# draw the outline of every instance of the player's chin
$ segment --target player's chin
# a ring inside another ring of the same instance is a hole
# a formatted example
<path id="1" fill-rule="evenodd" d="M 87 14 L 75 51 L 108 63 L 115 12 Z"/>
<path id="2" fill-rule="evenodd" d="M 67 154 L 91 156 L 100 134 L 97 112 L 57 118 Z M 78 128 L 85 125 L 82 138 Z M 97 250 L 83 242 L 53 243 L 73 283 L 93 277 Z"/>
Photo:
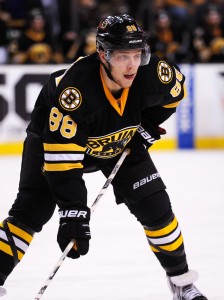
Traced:
<path id="1" fill-rule="evenodd" d="M 131 77 L 128 77 L 128 78 L 124 76 L 124 79 L 122 81 L 123 88 L 129 88 L 133 83 L 135 76 Z"/>
<path id="2" fill-rule="evenodd" d="M 124 86 L 122 87 L 125 88 L 130 88 L 132 86 L 133 82 L 133 80 L 131 81 L 125 82 Z"/>

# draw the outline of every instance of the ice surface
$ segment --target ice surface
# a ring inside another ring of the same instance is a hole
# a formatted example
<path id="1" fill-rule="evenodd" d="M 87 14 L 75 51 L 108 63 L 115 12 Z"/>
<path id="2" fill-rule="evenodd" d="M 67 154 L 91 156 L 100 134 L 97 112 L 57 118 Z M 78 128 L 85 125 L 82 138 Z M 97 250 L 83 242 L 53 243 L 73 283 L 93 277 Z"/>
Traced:
<path id="1" fill-rule="evenodd" d="M 92 238 L 89 254 L 78 260 L 66 259 L 41 299 L 58 300 L 168 300 L 172 298 L 168 289 L 164 272 L 148 246 L 142 227 L 137 222 L 124 205 L 117 206 L 114 202 L 111 186 L 102 198 L 92 217 L 91 224 Z M 206 294 L 209 300 L 223 300 L 224 266 L 224 170 L 224 151 L 153 151 L 152 157 L 165 183 L 172 202 L 173 208 L 181 226 L 190 268 L 198 270 L 200 275 L 197 287 Z M 9 294 L 1 299 L 8 300 L 34 300 L 38 292 L 50 274 L 61 255 L 56 239 L 58 224 L 57 211 L 40 234 L 36 234 L 34 240 L 20 264 L 15 269 L 5 284 Z M 0 197 L 0 220 L 7 216 L 7 212 L 16 196 L 20 169 L 20 156 L 1 156 L 0 161 L 0 176 L 1 180 Z M 91 205 L 104 184 L 105 180 L 101 172 L 85 175 L 86 182 L 89 192 L 89 205 Z"/>

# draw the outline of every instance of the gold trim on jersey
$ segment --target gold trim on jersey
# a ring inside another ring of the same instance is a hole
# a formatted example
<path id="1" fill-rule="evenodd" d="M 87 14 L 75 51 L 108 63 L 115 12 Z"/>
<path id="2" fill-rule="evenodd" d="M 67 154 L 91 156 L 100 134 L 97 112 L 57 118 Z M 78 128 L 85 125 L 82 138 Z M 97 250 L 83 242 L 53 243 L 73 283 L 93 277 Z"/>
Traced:
<path id="1" fill-rule="evenodd" d="M 184 93 L 183 98 L 179 101 L 162 106 L 165 108 L 173 108 L 177 107 L 184 98 L 186 98 L 187 94 L 186 84 L 184 83 L 182 88 L 183 88 Z M 180 71 L 179 73 L 181 74 Z"/>
<path id="2" fill-rule="evenodd" d="M 79 168 L 79 169 L 83 168 L 83 167 L 82 163 L 54 163 L 50 164 L 48 163 L 44 163 L 44 170 L 47 171 L 67 171 L 73 169 Z"/>
<path id="3" fill-rule="evenodd" d="M 61 80 L 71 68 L 76 62 L 85 57 L 81 56 L 78 58 L 78 59 L 71 64 L 69 66 L 64 72 L 63 74 L 55 78 L 55 83 L 57 87 L 58 85 L 59 84 Z"/>
<path id="4" fill-rule="evenodd" d="M 123 115 L 124 111 L 128 96 L 129 90 L 129 88 L 125 88 L 123 89 L 121 97 L 119 99 L 115 99 L 114 97 L 107 86 L 104 80 L 102 73 L 102 65 L 100 68 L 100 73 L 101 79 L 103 86 L 104 91 L 107 98 L 110 103 L 113 107 L 118 113 L 121 117 Z"/>
<path id="5" fill-rule="evenodd" d="M 58 85 L 63 77 L 64 77 L 64 72 L 62 75 L 55 78 L 55 83 L 57 87 Z"/>
<path id="6" fill-rule="evenodd" d="M 83 147 L 73 143 L 61 144 L 51 144 L 45 143 L 43 144 L 44 146 L 44 150 L 47 151 L 74 151 L 83 152 L 83 154 L 86 150 L 86 147 Z"/>
<path id="7" fill-rule="evenodd" d="M 81 162 L 84 158 L 85 150 L 86 152 L 86 147 L 78 146 L 80 145 L 70 143 L 68 144 L 50 144 L 44 143 L 44 152 L 45 150 L 44 157 L 45 158 L 44 169 L 46 171 L 64 171 L 73 169 L 78 168 L 83 168 L 83 166 Z"/>
<path id="8" fill-rule="evenodd" d="M 127 127 L 115 132 L 111 133 L 110 134 L 98 137 L 89 137 L 87 143 L 87 152 L 89 155 L 103 159 L 105 159 L 113 157 L 121 153 L 133 136 L 137 129 L 137 125 L 132 127 Z"/>
<path id="9" fill-rule="evenodd" d="M 165 108 L 174 108 L 178 106 L 181 101 L 179 101 L 169 104 L 162 106 Z"/>

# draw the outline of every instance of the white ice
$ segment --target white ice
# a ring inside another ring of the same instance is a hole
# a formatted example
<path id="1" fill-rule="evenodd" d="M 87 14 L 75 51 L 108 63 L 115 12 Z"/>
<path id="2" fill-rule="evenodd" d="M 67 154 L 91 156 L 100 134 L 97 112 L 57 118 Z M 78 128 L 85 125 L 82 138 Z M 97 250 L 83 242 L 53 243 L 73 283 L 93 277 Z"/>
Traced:
<path id="1" fill-rule="evenodd" d="M 168 300 L 172 298 L 166 283 L 166 278 L 164 272 L 148 246 L 142 227 L 129 212 L 124 205 L 116 206 L 111 186 L 102 198 L 92 217 L 91 225 L 92 235 L 90 251 L 87 255 L 78 260 L 66 259 L 41 299 L 58 300 Z M 223 286 L 224 280 L 224 158 L 224 151 L 194 151 L 152 151 L 152 157 L 165 183 L 173 205 L 173 209 L 179 221 L 184 236 L 187 255 L 190 268 L 198 271 L 200 275 L 197 285 L 201 291 L 205 293 L 209 300 L 224 300 Z M 58 216 L 56 211 L 54 216 L 44 228 L 42 232 L 36 235 L 27 253 L 8 279 L 5 285 L 8 291 L 8 295 L 0 299 L 9 300 L 34 300 L 38 292 L 50 274 L 61 255 L 56 239 L 58 224 Z M 1 156 L 0 161 L 0 174 L 1 178 L 0 195 L 0 220 L 7 216 L 7 212 L 16 196 L 20 169 L 20 156 Z M 99 172 L 85 176 L 88 189 L 89 205 L 91 205 L 105 182 L 105 178 Z"/>

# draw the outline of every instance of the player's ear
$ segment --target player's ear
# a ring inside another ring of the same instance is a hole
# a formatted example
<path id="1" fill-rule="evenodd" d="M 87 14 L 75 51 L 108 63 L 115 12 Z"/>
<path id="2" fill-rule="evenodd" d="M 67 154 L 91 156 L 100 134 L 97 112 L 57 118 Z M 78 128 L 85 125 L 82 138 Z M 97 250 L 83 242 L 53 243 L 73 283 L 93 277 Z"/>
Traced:
<path id="1" fill-rule="evenodd" d="M 105 64 L 107 63 L 106 59 L 105 58 L 105 52 L 103 50 L 99 50 L 98 52 L 100 60 Z"/>

